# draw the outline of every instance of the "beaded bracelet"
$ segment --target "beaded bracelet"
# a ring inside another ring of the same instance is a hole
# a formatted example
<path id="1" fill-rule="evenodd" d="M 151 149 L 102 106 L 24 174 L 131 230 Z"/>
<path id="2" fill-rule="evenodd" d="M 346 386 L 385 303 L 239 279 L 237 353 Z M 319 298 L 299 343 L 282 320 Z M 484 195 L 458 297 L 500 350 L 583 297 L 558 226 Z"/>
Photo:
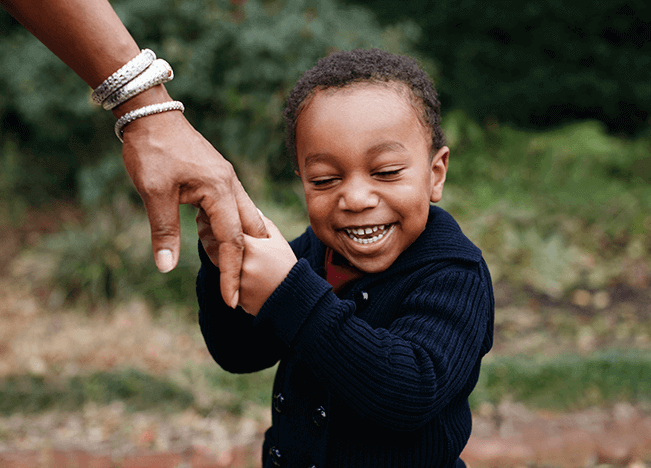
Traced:
<path id="1" fill-rule="evenodd" d="M 149 105 L 129 112 L 120 118 L 116 123 L 114 128 L 116 135 L 121 142 L 123 142 L 122 136 L 124 127 L 129 123 L 139 118 L 151 115 L 168 111 L 177 110 L 184 112 L 185 109 L 183 104 L 179 101 L 169 101 L 167 102 Z"/>
<path id="2" fill-rule="evenodd" d="M 134 58 L 110 76 L 92 92 L 92 100 L 97 104 L 101 104 L 109 96 L 148 68 L 156 58 L 155 53 L 149 49 L 144 49 Z"/>
<path id="3" fill-rule="evenodd" d="M 110 95 L 102 104 L 103 109 L 110 110 L 140 93 L 157 85 L 172 80 L 174 76 L 171 66 L 164 59 L 156 59 L 147 69 Z"/>

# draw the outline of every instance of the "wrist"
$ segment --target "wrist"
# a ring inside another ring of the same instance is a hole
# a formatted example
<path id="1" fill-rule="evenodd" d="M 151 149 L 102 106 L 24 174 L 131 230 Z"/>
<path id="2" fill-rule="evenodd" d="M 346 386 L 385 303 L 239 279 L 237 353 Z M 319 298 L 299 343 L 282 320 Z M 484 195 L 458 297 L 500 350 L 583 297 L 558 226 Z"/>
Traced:
<path id="1" fill-rule="evenodd" d="M 138 94 L 127 101 L 112 109 L 114 116 L 118 119 L 129 112 L 149 105 L 168 102 L 172 99 L 162 83 Z"/>

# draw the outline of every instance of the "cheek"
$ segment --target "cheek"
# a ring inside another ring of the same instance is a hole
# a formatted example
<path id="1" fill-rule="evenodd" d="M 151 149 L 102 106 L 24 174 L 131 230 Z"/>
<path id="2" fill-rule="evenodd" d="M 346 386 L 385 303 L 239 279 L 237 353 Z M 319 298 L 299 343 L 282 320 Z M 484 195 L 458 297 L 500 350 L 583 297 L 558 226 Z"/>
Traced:
<path id="1" fill-rule="evenodd" d="M 312 225 L 326 223 L 329 217 L 329 209 L 330 205 L 328 201 L 327 197 L 320 196 L 312 193 L 306 192 L 305 197 L 309 219 Z"/>

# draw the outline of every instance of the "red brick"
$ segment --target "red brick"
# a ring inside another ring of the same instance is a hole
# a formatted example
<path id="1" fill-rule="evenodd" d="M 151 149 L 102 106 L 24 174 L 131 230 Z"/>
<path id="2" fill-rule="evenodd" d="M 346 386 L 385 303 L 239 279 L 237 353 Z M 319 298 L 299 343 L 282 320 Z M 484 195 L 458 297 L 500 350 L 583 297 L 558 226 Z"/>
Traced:
<path id="1" fill-rule="evenodd" d="M 518 441 L 501 439 L 496 437 L 492 438 L 480 439 L 471 437 L 467 445 L 461 455 L 462 460 L 471 468 L 514 468 L 527 465 L 534 460 L 535 456 L 534 452 L 527 446 Z"/>
<path id="2" fill-rule="evenodd" d="M 0 453 L 0 468 L 32 468 L 41 466 L 42 457 L 40 452 L 36 451 L 16 451 L 14 452 L 8 452 Z"/>
<path id="3" fill-rule="evenodd" d="M 596 435 L 598 462 L 602 464 L 626 465 L 633 460 L 635 448 L 637 444 L 636 436 L 629 434 L 624 434 L 614 431 L 607 431 L 603 433 Z"/>
<path id="4" fill-rule="evenodd" d="M 537 463 L 544 466 L 555 466 L 561 468 L 578 468 L 592 465 L 596 458 L 596 445 L 591 435 L 585 431 L 577 430 L 572 430 L 560 435 L 549 436 L 541 440 L 535 445 L 536 457 Z"/>
<path id="5" fill-rule="evenodd" d="M 122 461 L 116 464 L 121 468 L 177 468 L 182 462 L 181 454 L 169 452 L 162 452 L 164 453 L 142 454 L 128 456 L 121 460 Z"/>
<path id="6" fill-rule="evenodd" d="M 69 451 L 53 450 L 50 455 L 50 466 L 54 468 L 113 468 L 115 465 L 109 456 L 105 456 L 90 454 L 90 453 L 78 450 Z"/>

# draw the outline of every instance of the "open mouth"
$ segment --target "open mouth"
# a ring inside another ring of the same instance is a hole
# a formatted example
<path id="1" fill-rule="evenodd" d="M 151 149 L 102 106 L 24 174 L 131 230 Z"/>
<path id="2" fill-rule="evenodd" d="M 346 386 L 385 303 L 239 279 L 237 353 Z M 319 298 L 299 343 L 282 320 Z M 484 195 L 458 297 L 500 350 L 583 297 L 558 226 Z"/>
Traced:
<path id="1" fill-rule="evenodd" d="M 384 237 L 391 233 L 395 226 L 395 224 L 391 224 L 389 225 L 380 225 L 356 228 L 348 228 L 344 229 L 349 238 L 360 244 L 372 244 L 379 241 Z"/>

